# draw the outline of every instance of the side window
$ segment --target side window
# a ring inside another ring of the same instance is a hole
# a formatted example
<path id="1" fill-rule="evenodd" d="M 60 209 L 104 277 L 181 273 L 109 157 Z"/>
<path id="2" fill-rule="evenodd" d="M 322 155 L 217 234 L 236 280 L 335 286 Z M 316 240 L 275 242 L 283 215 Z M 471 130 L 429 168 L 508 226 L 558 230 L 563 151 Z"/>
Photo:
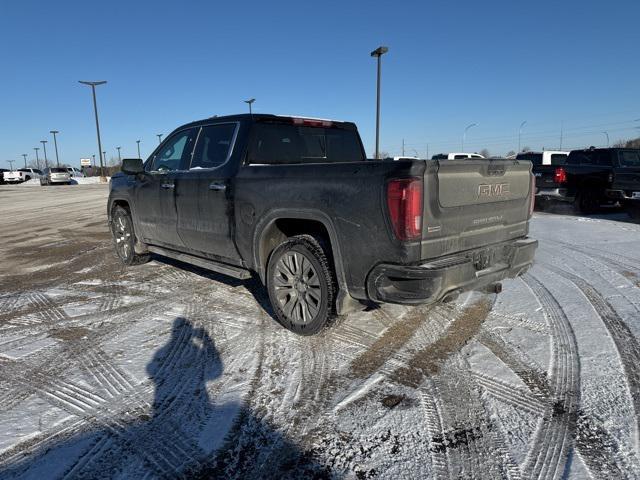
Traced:
<path id="1" fill-rule="evenodd" d="M 567 164 L 578 164 L 576 165 L 585 164 L 593 164 L 592 159 L 586 152 L 582 151 L 575 151 L 570 153 L 567 160 Z"/>
<path id="2" fill-rule="evenodd" d="M 183 160 L 187 159 L 192 153 L 196 130 L 196 128 L 181 131 L 175 134 L 165 141 L 161 147 L 154 156 L 152 162 L 149 162 L 149 171 L 164 171 L 179 170 L 183 164 Z"/>
<path id="3" fill-rule="evenodd" d="M 191 169 L 204 168 L 215 168 L 226 162 L 231 152 L 233 138 L 237 124 L 220 124 L 202 127 L 190 166 Z"/>

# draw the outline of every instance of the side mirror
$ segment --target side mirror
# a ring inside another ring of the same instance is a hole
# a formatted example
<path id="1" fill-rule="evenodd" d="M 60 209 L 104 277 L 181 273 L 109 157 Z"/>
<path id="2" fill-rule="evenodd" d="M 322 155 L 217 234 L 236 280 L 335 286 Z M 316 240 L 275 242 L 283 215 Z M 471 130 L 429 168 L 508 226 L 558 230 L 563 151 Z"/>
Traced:
<path id="1" fill-rule="evenodd" d="M 126 174 L 135 175 L 144 172 L 144 166 L 142 160 L 138 158 L 133 158 L 131 159 L 123 159 L 122 164 L 121 171 Z"/>

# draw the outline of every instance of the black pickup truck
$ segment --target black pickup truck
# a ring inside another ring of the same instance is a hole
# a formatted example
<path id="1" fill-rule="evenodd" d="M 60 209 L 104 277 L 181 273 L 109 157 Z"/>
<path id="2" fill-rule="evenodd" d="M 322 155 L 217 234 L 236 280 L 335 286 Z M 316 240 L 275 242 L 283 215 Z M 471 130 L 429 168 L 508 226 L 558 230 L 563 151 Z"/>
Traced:
<path id="1" fill-rule="evenodd" d="M 368 160 L 354 123 L 261 114 L 215 117 L 181 126 L 168 136 L 143 164 L 141 159 L 124 159 L 121 174 L 112 176 L 108 204 L 108 215 L 117 254 L 126 265 L 146 261 L 151 252 L 243 279 L 255 272 L 266 286 L 275 314 L 282 325 L 300 334 L 313 334 L 325 326 L 335 314 L 347 314 L 368 301 L 419 304 L 451 299 L 467 289 L 499 291 L 502 278 L 519 276 L 531 266 L 538 242 L 528 237 L 528 223 L 533 207 L 533 186 L 530 162 L 507 160 Z"/>
<path id="2" fill-rule="evenodd" d="M 533 170 L 536 180 L 536 202 L 557 201 L 572 202 L 580 213 L 594 213 L 604 204 L 620 203 L 629 211 L 630 215 L 637 218 L 640 210 L 640 149 L 616 148 L 592 148 L 583 150 L 572 150 L 562 165 L 534 165 Z"/>

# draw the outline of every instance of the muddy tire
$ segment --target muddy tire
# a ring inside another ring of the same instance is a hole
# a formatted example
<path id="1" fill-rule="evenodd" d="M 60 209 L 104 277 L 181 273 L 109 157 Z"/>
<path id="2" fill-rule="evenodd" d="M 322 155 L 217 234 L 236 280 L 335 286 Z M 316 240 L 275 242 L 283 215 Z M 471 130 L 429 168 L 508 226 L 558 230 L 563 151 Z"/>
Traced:
<path id="1" fill-rule="evenodd" d="M 129 265 L 138 265 L 149 261 L 149 253 L 139 254 L 135 252 L 135 245 L 136 241 L 132 218 L 130 212 L 122 207 L 118 206 L 114 208 L 112 216 L 111 229 L 115 249 L 117 255 L 124 264 Z"/>
<path id="2" fill-rule="evenodd" d="M 298 235 L 288 239 L 277 247 L 271 254 L 267 270 L 266 280 L 270 301 L 279 323 L 294 333 L 302 335 L 314 335 L 330 324 L 336 315 L 334 301 L 336 289 L 335 275 L 327 254 L 317 239 L 309 235 Z"/>
<path id="3" fill-rule="evenodd" d="M 583 214 L 592 214 L 597 213 L 600 209 L 600 205 L 601 201 L 597 194 L 585 189 L 578 192 L 574 205 L 577 212 Z"/>

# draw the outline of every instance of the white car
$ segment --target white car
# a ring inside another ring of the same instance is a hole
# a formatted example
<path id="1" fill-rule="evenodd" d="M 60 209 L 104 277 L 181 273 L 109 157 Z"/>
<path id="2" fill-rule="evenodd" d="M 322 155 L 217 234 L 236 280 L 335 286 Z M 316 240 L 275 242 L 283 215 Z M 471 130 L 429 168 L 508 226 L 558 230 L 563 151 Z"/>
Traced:
<path id="1" fill-rule="evenodd" d="M 432 159 L 442 160 L 443 159 L 450 159 L 448 160 L 457 159 L 484 159 L 485 157 L 479 154 L 475 153 L 453 152 L 452 153 L 433 155 Z"/>
<path id="2" fill-rule="evenodd" d="M 58 167 L 51 167 L 45 169 L 40 177 L 40 182 L 41 186 L 47 185 L 60 184 L 70 184 L 70 175 L 66 168 Z"/>
<path id="3" fill-rule="evenodd" d="M 33 179 L 39 179 L 42 174 L 42 170 L 31 168 L 22 168 L 20 169 L 4 173 L 4 181 L 8 183 L 21 183 Z"/>
<path id="4" fill-rule="evenodd" d="M 529 152 L 519 153 L 516 157 L 517 160 L 527 160 L 531 161 L 533 165 L 564 165 L 570 152 L 564 151 L 555 151 L 547 150 L 549 151 L 537 152 Z"/>
<path id="5" fill-rule="evenodd" d="M 79 169 L 75 167 L 66 167 L 66 169 L 71 177 L 74 178 L 83 178 L 86 176 L 85 175 L 82 170 Z"/>

